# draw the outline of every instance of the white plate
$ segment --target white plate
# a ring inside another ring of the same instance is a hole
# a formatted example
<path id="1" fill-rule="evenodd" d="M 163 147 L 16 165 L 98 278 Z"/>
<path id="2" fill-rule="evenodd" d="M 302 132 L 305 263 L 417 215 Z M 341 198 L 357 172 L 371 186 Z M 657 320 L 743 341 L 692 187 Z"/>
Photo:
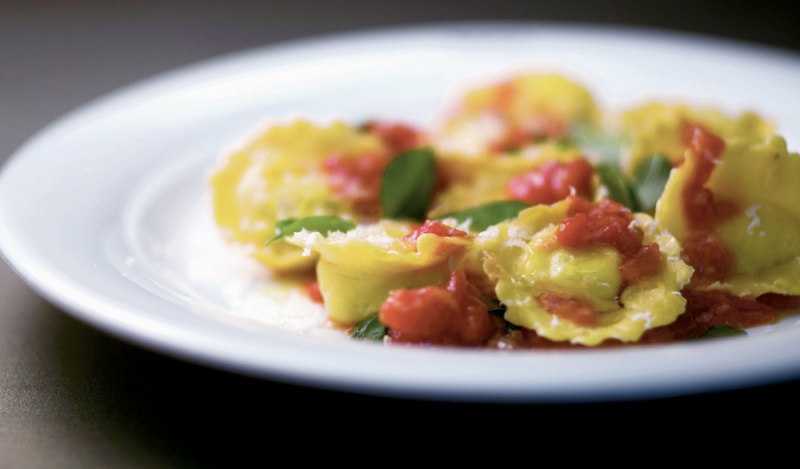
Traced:
<path id="1" fill-rule="evenodd" d="M 752 107 L 775 121 L 795 151 L 800 133 L 800 61 L 796 55 L 749 46 L 653 32 L 518 23 L 455 25 L 354 34 L 244 52 L 166 74 L 95 101 L 52 125 L 27 144 L 5 165 L 0 181 L 0 247 L 8 263 L 40 294 L 81 320 L 124 339 L 184 359 L 253 376 L 363 393 L 436 399 L 502 401 L 588 401 L 668 396 L 775 382 L 800 377 L 800 327 L 794 317 L 745 337 L 616 350 L 513 352 L 387 347 L 352 341 L 322 326 L 324 311 L 275 287 L 266 294 L 260 289 L 270 281 L 220 243 L 209 217 L 205 173 L 224 147 L 264 119 L 299 115 L 327 117 L 338 115 L 357 122 L 370 117 L 402 118 L 424 123 L 459 86 L 486 78 L 497 78 L 522 69 L 563 71 L 589 86 L 604 109 L 617 109 L 651 97 L 682 98 L 736 112 Z"/>

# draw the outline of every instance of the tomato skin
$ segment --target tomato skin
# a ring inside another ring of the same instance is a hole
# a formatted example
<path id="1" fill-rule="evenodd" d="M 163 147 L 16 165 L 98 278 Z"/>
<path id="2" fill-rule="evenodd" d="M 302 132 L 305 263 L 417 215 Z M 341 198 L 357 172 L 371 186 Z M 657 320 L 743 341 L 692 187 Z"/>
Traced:
<path id="1" fill-rule="evenodd" d="M 566 198 L 574 191 L 576 195 L 586 198 L 591 197 L 593 171 L 591 165 L 583 158 L 578 158 L 568 162 L 549 161 L 523 175 L 511 178 L 506 185 L 506 191 L 511 198 L 531 205 L 546 204 L 551 204 Z"/>
<path id="2" fill-rule="evenodd" d="M 445 285 L 438 285 L 414 289 L 400 289 L 392 291 L 380 309 L 379 320 L 389 328 L 388 335 L 394 342 L 439 345 L 470 346 L 480 346 L 488 339 L 492 332 L 492 322 L 488 306 L 473 287 L 467 283 L 465 273 L 456 270 Z"/>

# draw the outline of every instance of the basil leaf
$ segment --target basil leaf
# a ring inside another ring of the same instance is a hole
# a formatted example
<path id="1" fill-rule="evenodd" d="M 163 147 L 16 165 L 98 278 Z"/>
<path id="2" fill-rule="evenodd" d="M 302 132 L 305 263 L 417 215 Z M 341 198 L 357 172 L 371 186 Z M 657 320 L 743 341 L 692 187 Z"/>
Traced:
<path id="1" fill-rule="evenodd" d="M 276 236 L 266 243 L 267 246 L 284 237 L 303 230 L 316 231 L 326 235 L 333 231 L 340 231 L 345 232 L 355 228 L 356 224 L 351 221 L 343 219 L 341 217 L 330 215 L 318 215 L 316 216 L 310 216 L 299 219 L 286 219 L 276 222 Z"/>
<path id="2" fill-rule="evenodd" d="M 640 204 L 632 186 L 625 177 L 617 166 L 606 163 L 600 163 L 594 168 L 600 179 L 602 184 L 607 188 L 609 198 L 625 206 L 634 212 L 640 212 Z"/>
<path id="3" fill-rule="evenodd" d="M 655 154 L 639 165 L 632 180 L 632 184 L 639 200 L 641 211 L 653 214 L 658 200 L 661 196 L 672 169 L 672 165 L 667 157 L 661 154 Z"/>
<path id="4" fill-rule="evenodd" d="M 708 338 L 721 337 L 741 335 L 747 335 L 746 331 L 737 328 L 721 325 L 723 326 L 714 326 L 710 328 L 706 331 L 700 336 L 697 338 Z"/>
<path id="5" fill-rule="evenodd" d="M 474 231 L 482 231 L 491 226 L 512 218 L 516 217 L 521 210 L 530 207 L 530 205 L 514 200 L 508 200 L 488 203 L 460 211 L 447 214 L 437 217 L 438 220 L 449 218 L 455 219 L 459 224 L 471 220 L 470 229 Z"/>
<path id="6" fill-rule="evenodd" d="M 373 341 L 381 341 L 386 334 L 388 328 L 378 320 L 378 314 L 373 314 L 359 321 L 353 328 L 351 332 L 351 338 L 370 340 Z"/>
<path id="7" fill-rule="evenodd" d="M 424 220 L 429 206 L 433 196 L 436 173 L 434 154 L 430 148 L 420 148 L 403 153 L 389 163 L 382 176 L 381 193 L 381 202 L 382 216 L 386 218 L 401 219 Z"/>

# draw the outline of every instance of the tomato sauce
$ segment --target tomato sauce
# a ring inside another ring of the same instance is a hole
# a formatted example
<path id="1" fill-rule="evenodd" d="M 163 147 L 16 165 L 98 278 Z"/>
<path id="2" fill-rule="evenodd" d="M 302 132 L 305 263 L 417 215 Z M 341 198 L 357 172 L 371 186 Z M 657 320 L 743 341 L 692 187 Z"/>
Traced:
<path id="1" fill-rule="evenodd" d="M 354 157 L 334 153 L 325 158 L 323 165 L 329 187 L 338 197 L 350 203 L 358 212 L 368 216 L 375 217 L 380 216 L 380 192 L 382 175 L 391 158 L 386 154 L 364 155 Z"/>
<path id="2" fill-rule="evenodd" d="M 320 304 L 324 304 L 324 299 L 321 292 L 318 281 L 311 281 L 306 284 L 305 289 L 307 297 L 316 303 Z"/>
<path id="3" fill-rule="evenodd" d="M 509 110 L 513 108 L 514 102 L 518 99 L 516 84 L 512 81 L 507 81 L 496 88 L 488 105 L 488 111 L 504 120 L 505 133 L 489 145 L 489 151 L 495 153 L 515 151 L 529 144 L 539 141 L 562 138 L 567 134 L 567 127 L 563 120 L 544 113 L 535 114 L 531 113 L 527 114 L 525 122 L 514 122 L 510 116 Z"/>
<path id="4" fill-rule="evenodd" d="M 692 158 L 696 159 L 695 166 L 682 192 L 682 206 L 688 227 L 688 235 L 681 241 L 684 260 L 695 269 L 691 285 L 705 285 L 727 279 L 733 272 L 735 264 L 735 255 L 718 237 L 714 232 L 719 223 L 738 212 L 734 204 L 715 200 L 713 193 L 704 187 L 721 157 L 725 147 L 723 140 L 699 125 L 686 124 L 683 129 L 683 138 Z"/>
<path id="5" fill-rule="evenodd" d="M 585 327 L 596 327 L 598 320 L 598 314 L 594 308 L 587 303 L 577 299 L 564 296 L 553 293 L 541 293 L 536 299 L 539 305 L 555 316 Z"/>
<path id="6" fill-rule="evenodd" d="M 585 158 L 577 158 L 569 162 L 549 161 L 523 175 L 511 178 L 506 185 L 506 191 L 511 198 L 531 205 L 546 204 L 551 204 L 564 199 L 573 194 L 583 198 L 590 198 L 592 193 L 592 185 L 593 169 Z"/>
<path id="7" fill-rule="evenodd" d="M 449 226 L 441 222 L 433 220 L 426 220 L 423 225 L 413 231 L 404 237 L 402 240 L 414 244 L 416 244 L 420 236 L 424 234 L 433 234 L 442 237 L 467 237 L 468 233 Z"/>
<path id="8" fill-rule="evenodd" d="M 555 236 L 558 243 L 569 248 L 580 248 L 592 245 L 605 245 L 614 247 L 622 256 L 622 262 L 619 269 L 622 280 L 622 287 L 643 277 L 656 273 L 660 270 L 661 260 L 659 246 L 655 243 L 643 245 L 644 234 L 640 228 L 632 225 L 633 215 L 627 208 L 611 200 L 605 200 L 597 204 L 572 196 L 572 200 L 568 212 L 568 216 L 561 222 Z M 591 305 L 577 299 L 563 297 L 550 291 L 537 296 L 537 302 L 551 314 L 585 327 L 596 327 L 598 319 L 598 314 Z"/>
<path id="9" fill-rule="evenodd" d="M 605 200 L 595 205 L 585 200 L 573 198 L 566 218 L 561 222 L 555 236 L 557 241 L 565 247 L 580 248 L 592 245 L 605 245 L 614 247 L 623 257 L 620 272 L 624 285 L 642 277 L 656 273 L 660 268 L 660 251 L 657 243 L 643 244 L 644 234 L 640 228 L 632 225 L 633 215 L 630 210 L 618 203 L 610 200 Z"/>
<path id="10" fill-rule="evenodd" d="M 393 342 L 420 344 L 462 346 L 479 346 L 484 345 L 494 331 L 489 306 L 477 290 L 469 285 L 463 272 L 455 270 L 446 284 L 413 289 L 400 289 L 392 291 L 380 309 L 379 321 L 388 327 L 388 335 Z"/>
<path id="11" fill-rule="evenodd" d="M 323 162 L 323 168 L 329 187 L 339 198 L 348 202 L 360 213 L 373 218 L 380 216 L 380 191 L 383 173 L 391 160 L 401 153 L 422 146 L 426 140 L 423 133 L 406 124 L 378 121 L 370 121 L 363 126 L 363 130 L 379 137 L 387 150 L 381 153 L 354 156 L 335 153 L 327 156 Z"/>
<path id="12" fill-rule="evenodd" d="M 400 123 L 380 121 L 370 121 L 363 126 L 364 130 L 379 137 L 387 148 L 390 154 L 395 155 L 423 146 L 426 140 L 424 134 L 410 125 Z"/>

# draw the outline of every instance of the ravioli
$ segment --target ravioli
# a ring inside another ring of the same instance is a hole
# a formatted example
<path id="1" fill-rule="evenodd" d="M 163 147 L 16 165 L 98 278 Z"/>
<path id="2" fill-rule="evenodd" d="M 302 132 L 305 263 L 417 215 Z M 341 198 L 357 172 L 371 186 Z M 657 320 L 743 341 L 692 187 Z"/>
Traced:
<path id="1" fill-rule="evenodd" d="M 774 135 L 772 125 L 753 112 L 730 116 L 721 111 L 655 101 L 624 112 L 613 129 L 587 88 L 560 74 L 520 74 L 467 91 L 428 128 L 370 119 L 358 126 L 341 122 L 321 125 L 302 120 L 265 127 L 226 153 L 210 175 L 215 220 L 230 243 L 242 246 L 272 273 L 305 280 L 313 270 L 319 290 L 308 289 L 312 300 L 323 301 L 330 320 L 356 339 L 414 340 L 431 344 L 450 344 L 472 317 L 487 318 L 489 329 L 476 340 L 456 340 L 457 344 L 502 349 L 668 342 L 700 337 L 720 325 L 744 329 L 773 322 L 780 312 L 798 308 L 800 294 L 800 155 L 788 152 L 784 138 Z M 384 305 L 403 319 L 393 322 L 392 314 L 377 315 Z"/>
<path id="2" fill-rule="evenodd" d="M 633 223 L 644 231 L 644 243 L 657 243 L 660 251 L 659 271 L 624 287 L 619 270 L 621 255 L 611 246 L 590 246 L 574 249 L 561 246 L 554 237 L 559 224 L 566 216 L 570 201 L 563 201 L 552 205 L 539 205 L 522 211 L 516 219 L 496 226 L 479 235 L 478 242 L 485 252 L 484 270 L 496 284 L 496 296 L 506 307 L 505 319 L 510 323 L 533 330 L 539 335 L 554 341 L 563 341 L 590 346 L 597 345 L 608 339 L 630 342 L 638 340 L 646 330 L 672 323 L 684 310 L 686 302 L 679 292 L 690 280 L 693 270 L 680 259 L 680 247 L 677 240 L 645 214 L 635 214 Z M 542 294 L 554 294 L 590 305 L 598 314 L 597 326 L 587 326 L 555 316 L 536 300 Z"/>
<path id="3" fill-rule="evenodd" d="M 764 293 L 800 295 L 800 193 L 800 154 L 787 152 L 786 140 L 776 135 L 756 143 L 745 139 L 725 139 L 725 149 L 705 186 L 713 193 L 715 199 L 731 203 L 738 209 L 734 215 L 722 221 L 716 228 L 715 233 L 734 254 L 735 262 L 733 273 L 727 280 L 703 288 L 727 291 L 738 296 L 755 298 Z M 684 164 L 672 172 L 656 211 L 656 220 L 680 239 L 684 239 L 689 231 L 682 203 L 683 191 L 697 163 L 697 157 L 687 150 Z"/>
<path id="4" fill-rule="evenodd" d="M 559 74 L 521 74 L 501 83 L 470 89 L 461 96 L 455 106 L 443 119 L 434 135 L 434 143 L 441 153 L 473 156 L 489 153 L 512 151 L 536 142 L 557 140 L 568 136 L 575 126 L 582 125 L 596 126 L 599 122 L 600 112 L 590 92 L 580 84 Z"/>
<path id="5" fill-rule="evenodd" d="M 644 160 L 655 154 L 664 154 L 676 167 L 683 159 L 684 145 L 682 135 L 683 125 L 688 122 L 702 125 L 721 137 L 743 139 L 749 141 L 760 141 L 773 134 L 773 126 L 753 112 L 745 112 L 735 117 L 731 117 L 716 109 L 702 108 L 695 108 L 685 104 L 669 104 L 658 102 L 649 102 L 639 107 L 626 111 L 622 116 L 622 130 L 629 140 L 627 144 L 624 166 L 628 173 L 632 174 Z"/>
<path id="6" fill-rule="evenodd" d="M 356 216 L 356 212 L 343 201 L 333 196 L 322 170 L 323 160 L 330 155 L 361 155 L 384 151 L 380 139 L 342 122 L 336 122 L 326 126 L 318 126 L 302 119 L 289 124 L 270 126 L 251 136 L 236 148 L 226 153 L 212 173 L 210 179 L 213 195 L 213 205 L 216 221 L 228 241 L 244 246 L 252 256 L 267 267 L 279 272 L 306 270 L 313 268 L 316 258 L 312 256 L 303 256 L 301 249 L 282 240 L 266 245 L 275 235 L 275 222 L 285 219 L 326 214 Z"/>
<path id="7" fill-rule="evenodd" d="M 525 152 L 514 158 L 504 158 L 491 155 L 461 159 L 451 154 L 449 163 L 443 165 L 451 164 L 459 169 L 455 170 L 442 169 L 449 175 L 450 184 L 436 196 L 428 216 L 434 218 L 449 213 L 492 202 L 511 199 L 508 189 L 509 180 L 535 169 L 550 161 L 568 162 L 584 156 L 579 148 L 563 146 L 551 143 Z"/>
<path id="8" fill-rule="evenodd" d="M 377 313 L 391 290 L 416 288 L 443 283 L 450 277 L 451 272 L 459 266 L 473 240 L 471 236 L 441 236 L 430 233 L 420 235 L 415 243 L 402 239 L 412 231 L 414 226 L 408 223 L 383 220 L 378 223 L 360 226 L 346 233 L 334 232 L 325 236 L 318 232 L 302 231 L 293 235 L 288 241 L 304 250 L 306 254 L 315 253 L 320 254 L 316 270 L 320 291 L 331 319 L 342 324 L 351 324 Z"/>

